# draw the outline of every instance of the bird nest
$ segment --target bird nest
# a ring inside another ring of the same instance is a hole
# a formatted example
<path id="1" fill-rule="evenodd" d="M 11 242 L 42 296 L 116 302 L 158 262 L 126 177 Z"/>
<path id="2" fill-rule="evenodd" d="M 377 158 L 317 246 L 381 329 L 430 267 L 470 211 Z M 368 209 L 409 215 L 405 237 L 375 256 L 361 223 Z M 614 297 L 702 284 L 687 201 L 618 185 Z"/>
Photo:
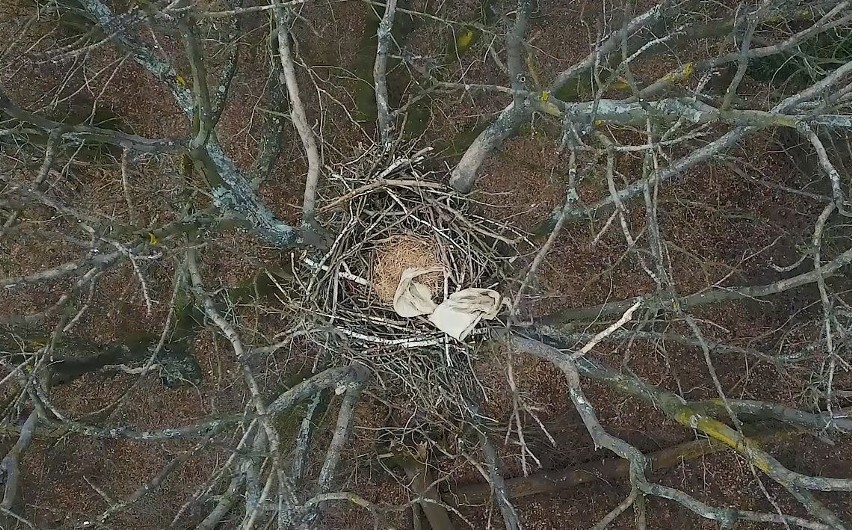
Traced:
<path id="1" fill-rule="evenodd" d="M 370 369 L 388 401 L 433 423 L 442 419 L 456 422 L 471 415 L 469 404 L 480 402 L 484 390 L 473 369 L 478 344 L 489 326 L 499 325 L 499 318 L 481 322 L 469 337 L 460 341 L 440 331 L 424 316 L 404 318 L 394 310 L 393 303 L 402 274 L 409 268 L 430 268 L 433 272 L 417 277 L 417 282 L 429 288 L 435 303 L 440 303 L 451 294 L 470 287 L 492 289 L 506 296 L 512 263 L 522 236 L 506 226 L 477 214 L 473 199 L 456 193 L 444 183 L 447 174 L 423 170 L 429 149 L 411 155 L 393 157 L 373 152 L 337 169 L 330 177 L 324 194 L 330 197 L 318 213 L 324 227 L 336 236 L 327 251 L 307 253 L 296 259 L 303 308 L 323 321 L 313 325 L 329 330 L 338 343 L 330 348 L 324 343 L 324 351 L 333 351 L 338 363 L 358 361 Z"/>

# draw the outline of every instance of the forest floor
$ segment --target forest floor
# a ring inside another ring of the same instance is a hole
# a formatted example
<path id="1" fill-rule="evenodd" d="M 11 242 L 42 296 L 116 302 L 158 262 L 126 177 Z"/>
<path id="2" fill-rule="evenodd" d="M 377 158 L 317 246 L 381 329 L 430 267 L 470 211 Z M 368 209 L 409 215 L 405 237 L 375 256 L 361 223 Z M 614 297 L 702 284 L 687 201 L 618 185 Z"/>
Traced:
<path id="1" fill-rule="evenodd" d="M 821 206 L 813 200 L 779 191 L 773 184 L 808 190 L 811 181 L 792 165 L 777 139 L 766 133 L 738 146 L 732 154 L 746 160 L 754 180 L 746 180 L 722 165 L 709 164 L 688 172 L 664 189 L 660 198 L 660 216 L 679 293 L 691 293 L 721 281 L 728 285 L 769 282 L 782 277 L 768 266 L 796 261 L 795 246 L 805 239 Z M 114 499 L 125 498 L 156 474 L 179 452 L 194 448 L 188 443 L 144 443 L 67 436 L 37 439 L 24 458 L 26 513 L 43 528 L 73 528 L 109 507 L 97 489 Z M 248 398 L 228 343 L 209 328 L 200 331 L 192 347 L 205 375 L 198 386 L 165 390 L 155 382 L 133 386 L 136 376 L 86 376 L 54 391 L 54 405 L 74 417 L 154 429 L 190 423 L 208 415 L 242 411 Z M 307 6 L 302 14 L 314 27 L 299 29 L 301 59 L 312 66 L 314 76 L 300 75 L 306 101 L 325 142 L 327 163 L 343 161 L 371 139 L 371 125 L 356 129 L 346 114 L 359 108 L 357 96 L 367 82 L 358 71 L 370 27 L 364 3 Z M 475 368 L 491 394 L 484 413 L 508 427 L 512 413 L 506 367 L 511 363 L 519 395 L 537 414 L 556 442 L 553 447 L 531 417 L 524 418 L 527 442 L 545 470 L 567 469 L 614 456 L 596 449 L 569 400 L 563 376 L 549 364 L 496 347 L 480 354 Z M 534 315 L 628 298 L 654 289 L 649 277 L 626 253 L 625 239 L 615 225 L 599 236 L 604 220 L 565 226 L 543 266 L 529 312 Z M 511 140 L 484 168 L 477 192 L 491 217 L 531 232 L 565 199 L 567 161 L 544 123 Z M 74 334 L 90 342 L 108 343 L 139 334 L 160 332 L 167 316 L 175 267 L 170 260 L 146 268 L 153 307 L 149 314 L 130 266 L 105 274 Z M 771 512 L 775 510 L 762 491 L 764 486 L 778 507 L 790 514 L 806 516 L 788 493 L 763 478 L 732 452 L 720 452 L 649 474 L 650 480 L 676 487 L 708 503 Z M 819 310 L 809 292 L 796 292 L 765 302 L 728 303 L 695 311 L 709 339 L 762 350 L 794 349 L 802 337 L 777 331 L 786 323 Z M 182 115 L 161 87 L 130 60 L 123 60 L 107 83 L 97 77 L 73 102 L 94 102 L 115 112 L 135 133 L 150 137 L 185 135 Z M 263 121 L 265 80 L 268 59 L 263 48 L 266 17 L 246 17 L 243 61 L 217 134 L 228 153 L 244 168 L 252 163 Z M 700 350 L 635 342 L 628 345 L 600 345 L 591 355 L 691 399 L 717 397 Z M 596 481 L 555 493 L 533 495 L 515 501 L 525 529 L 588 529 L 630 493 L 626 480 Z M 601 16 L 592 2 L 540 2 L 546 14 L 532 20 L 530 35 L 537 57 L 538 76 L 545 80 L 587 54 L 590 30 Z M 698 438 L 654 410 L 591 381 L 583 386 L 605 429 L 648 453 Z M 224 447 L 202 447 L 158 488 L 110 522 L 113 528 L 164 529 L 226 452 Z M 409 502 L 405 476 L 384 469 L 376 462 L 374 426 L 384 420 L 385 407 L 369 398 L 361 405 L 344 487 L 375 503 Z M 727 396 L 801 405 L 806 399 L 802 368 L 788 369 L 751 358 L 717 353 L 712 361 Z M 202 271 L 208 290 L 237 288 L 251 282 L 259 269 L 277 270 L 288 257 L 238 230 L 228 230 L 204 248 Z M 496 96 L 436 96 L 416 145 L 445 145 L 442 163 L 451 164 L 457 155 L 443 139 L 459 137 L 506 103 Z M 783 464 L 804 473 L 852 477 L 852 441 L 828 444 L 815 436 L 803 435 L 766 443 Z M 130 216 L 115 163 L 75 166 L 75 179 L 55 183 L 55 192 L 93 210 Z M 288 128 L 275 174 L 260 187 L 263 199 L 283 219 L 297 221 L 305 171 L 299 139 Z M 0 78 L 6 90 L 25 108 L 44 106 L 66 75 L 66 67 L 37 60 L 40 43 Z M 133 215 L 148 222 L 170 216 L 167 181 L 179 161 L 168 157 L 136 166 L 129 190 L 138 205 Z M 0 274 L 19 275 L 79 257 L 74 247 L 53 240 L 40 243 L 0 240 Z M 490 36 L 483 35 L 448 68 L 447 76 L 473 83 L 506 83 L 486 52 Z M 287 328 L 273 302 L 248 300 L 237 307 L 248 341 L 260 342 Z M 263 382 L 273 387 L 312 367 L 312 352 L 299 343 L 263 361 Z M 718 528 L 675 504 L 651 498 L 648 505 L 649 527 L 657 529 Z M 2 297 L 0 317 L 26 313 L 52 304 L 67 285 L 59 284 Z M 412 48 L 440 55 L 450 32 L 429 25 L 410 39 Z M 443 492 L 483 480 L 471 465 L 448 461 Z M 373 528 L 367 512 L 349 508 L 327 514 L 330 528 Z M 460 509 L 473 528 L 502 528 L 498 510 L 492 506 Z M 522 475 L 519 447 L 512 442 L 500 448 L 510 478 Z M 476 19 L 479 2 L 456 2 L 444 16 L 460 20 Z M 584 201 L 606 194 L 606 183 L 591 174 L 580 190 Z M 0 13 L 0 40 L 8 38 L 22 22 L 21 14 Z M 850 496 L 816 495 L 840 514 L 852 515 Z M 105 51 L 90 60 L 86 72 L 123 58 Z M 412 528 L 408 511 L 387 517 L 394 528 Z M 163 39 L 164 51 L 180 65 L 177 42 Z M 340 100 L 340 106 L 319 97 L 314 81 Z M 634 528 L 629 511 L 611 528 Z M 192 508 L 177 526 L 182 528 L 199 515 Z M 14 442 L 14 436 L 0 437 L 0 454 Z M 644 211 L 636 207 L 632 224 L 641 227 Z M 406 88 L 403 76 L 397 76 L 394 95 Z M 120 408 L 104 408 L 124 396 Z"/>

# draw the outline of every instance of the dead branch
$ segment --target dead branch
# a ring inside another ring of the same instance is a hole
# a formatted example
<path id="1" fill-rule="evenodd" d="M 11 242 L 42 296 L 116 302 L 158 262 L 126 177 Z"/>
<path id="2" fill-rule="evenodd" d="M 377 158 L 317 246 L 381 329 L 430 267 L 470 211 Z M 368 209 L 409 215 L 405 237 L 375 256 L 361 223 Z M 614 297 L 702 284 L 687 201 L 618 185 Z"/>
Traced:
<path id="1" fill-rule="evenodd" d="M 519 127 L 526 121 L 530 114 L 530 103 L 516 90 L 512 103 L 501 112 L 496 121 L 481 133 L 465 152 L 452 174 L 450 183 L 453 188 L 463 193 L 470 192 L 475 184 L 478 172 L 482 164 L 502 143 L 515 134 Z M 547 92 L 548 96 L 557 93 L 570 82 L 586 73 L 598 62 L 599 58 L 617 49 L 621 42 L 622 32 L 633 33 L 656 22 L 664 11 L 659 5 L 632 20 L 623 30 L 615 32 L 584 60 L 557 75 Z M 524 34 L 518 32 L 517 37 L 513 36 L 517 31 L 523 32 L 526 28 L 526 17 L 524 9 L 524 2 L 520 2 L 513 30 L 507 34 L 507 47 L 511 49 L 509 40 L 519 44 Z M 513 87 L 517 86 L 517 75 L 523 75 L 522 69 L 512 74 L 510 69 Z"/>
<path id="2" fill-rule="evenodd" d="M 299 499 L 295 491 L 295 486 L 282 469 L 281 445 L 277 431 L 271 423 L 272 415 L 264 399 L 251 367 L 247 362 L 246 349 L 233 324 L 220 314 L 210 296 L 204 292 L 198 267 L 195 248 L 186 252 L 186 265 L 196 296 L 201 299 L 205 312 L 230 342 L 241 366 L 243 376 L 251 395 L 252 403 L 262 425 L 264 438 L 255 437 L 258 444 L 255 449 L 259 451 L 268 450 L 271 456 L 272 464 L 267 476 L 267 481 L 260 497 L 255 501 L 247 497 L 246 515 L 244 519 L 248 528 L 252 527 L 260 513 L 260 508 L 271 491 L 274 484 L 277 480 L 278 518 L 279 526 L 287 528 L 297 523 Z"/>
<path id="3" fill-rule="evenodd" d="M 632 487 L 629 496 L 609 512 L 591 529 L 594 530 L 605 530 L 613 522 L 625 511 L 633 505 L 642 494 L 636 487 Z"/>
<path id="4" fill-rule="evenodd" d="M 682 297 L 676 301 L 679 307 L 685 309 L 714 303 L 747 298 L 763 298 L 813 283 L 830 276 L 852 262 L 852 249 L 849 249 L 817 269 L 765 285 L 738 287 L 711 287 L 702 292 Z M 625 300 L 588 308 L 570 309 L 551 314 L 538 319 L 539 325 L 553 326 L 573 320 L 594 320 L 612 315 L 623 314 L 636 300 Z M 644 298 L 643 306 L 653 310 L 668 309 L 670 302 L 654 294 Z"/>
<path id="5" fill-rule="evenodd" d="M 338 420 L 321 469 L 319 473 L 318 483 L 316 494 L 328 493 L 331 489 L 333 476 L 341 457 L 344 446 L 347 442 L 353 426 L 354 418 L 354 412 L 360 398 L 361 391 L 365 385 L 366 380 L 356 380 L 348 386 L 338 414 Z"/>
<path id="6" fill-rule="evenodd" d="M 205 127 L 199 127 L 190 153 L 204 173 L 210 187 L 215 204 L 219 207 L 239 214 L 263 239 L 282 248 L 288 248 L 309 243 L 320 244 L 320 240 L 316 238 L 311 230 L 304 231 L 293 228 L 279 220 L 258 198 L 251 183 L 229 158 L 215 140 L 215 135 L 204 131 Z M 180 84 L 173 66 L 152 53 L 148 47 L 126 33 L 123 29 L 115 27 L 115 18 L 110 9 L 98 0 L 82 0 L 81 4 L 101 27 L 113 34 L 118 44 L 133 55 L 134 59 L 169 88 L 179 106 L 191 121 L 195 115 L 196 97 L 192 92 Z M 202 57 L 197 52 L 190 62 L 195 64 L 197 83 L 202 83 L 201 72 Z M 209 117 L 210 108 L 207 104 L 206 109 Z"/>
<path id="7" fill-rule="evenodd" d="M 563 470 L 553 471 L 541 471 L 526 477 L 514 477 L 506 480 L 507 488 L 512 498 L 519 498 L 570 489 L 589 483 L 599 481 L 609 482 L 629 476 L 629 464 L 627 460 L 605 458 Z M 645 455 L 649 466 L 656 473 L 679 465 L 684 462 L 727 450 L 727 446 L 712 439 L 703 439 L 686 442 Z M 491 495 L 490 484 L 470 484 L 453 489 L 454 502 L 460 505 L 478 505 L 488 501 Z M 766 441 L 782 438 L 803 436 L 803 432 L 796 430 L 762 431 L 750 436 L 755 440 Z"/>
<path id="8" fill-rule="evenodd" d="M 239 490 L 245 480 L 242 475 L 236 475 L 230 482 L 226 490 L 221 496 L 219 501 L 214 509 L 196 526 L 196 530 L 213 530 L 218 527 L 219 523 L 227 514 L 237 502 L 239 494 Z"/>
<path id="9" fill-rule="evenodd" d="M 280 74 L 284 77 L 280 82 L 287 87 L 292 121 L 301 139 L 308 162 L 308 170 L 306 178 L 302 212 L 303 218 L 303 226 L 314 226 L 316 195 L 320 169 L 322 164 L 313 130 L 308 122 L 300 94 L 290 47 L 290 40 L 292 36 L 290 29 L 293 17 L 289 7 L 284 7 L 276 0 L 276 6 L 273 12 L 277 26 L 277 41 L 282 69 Z"/>
<path id="10" fill-rule="evenodd" d="M 190 150 L 198 149 L 209 141 L 213 126 L 212 118 L 214 110 L 212 106 L 211 97 L 207 79 L 207 70 L 202 48 L 194 28 L 194 21 L 190 15 L 183 15 L 178 18 L 178 24 L 185 42 L 186 54 L 189 63 L 193 81 L 193 92 L 195 103 L 192 120 L 192 133 L 193 137 L 190 143 Z"/>
<path id="11" fill-rule="evenodd" d="M 208 440 L 197 445 L 193 450 L 184 452 L 171 460 L 162 468 L 160 472 L 149 481 L 138 488 L 127 498 L 113 504 L 101 514 L 99 520 L 104 523 L 117 513 L 138 502 L 151 493 L 157 490 L 173 472 L 177 470 L 181 466 L 192 456 L 207 445 Z"/>
<path id="12" fill-rule="evenodd" d="M 18 500 L 20 485 L 20 461 L 24 453 L 30 445 L 32 441 L 39 417 L 39 414 L 35 410 L 31 412 L 22 426 L 19 438 L 0 463 L 0 476 L 4 485 L 4 493 L 0 506 L 5 510 L 11 510 L 15 507 Z"/>
<path id="13" fill-rule="evenodd" d="M 125 255 L 120 252 L 115 252 L 108 254 L 97 254 L 88 259 L 67 262 L 53 268 L 42 270 L 26 276 L 22 276 L 5 278 L 0 279 L 0 288 L 9 289 L 9 290 L 22 288 L 33 284 L 58 280 L 67 277 L 84 270 L 94 267 L 108 267 Z"/>
<path id="14" fill-rule="evenodd" d="M 559 212 L 556 221 L 545 242 L 537 252 L 522 280 L 514 299 L 511 310 L 513 319 L 517 318 L 519 307 L 526 290 L 559 235 L 566 220 L 579 201 L 579 197 L 576 190 L 577 180 L 576 155 L 572 150 L 569 161 L 569 183 L 565 202 Z"/>
<path id="15" fill-rule="evenodd" d="M 814 516 L 830 527 L 845 527 L 844 523 L 831 511 L 819 502 L 808 490 L 837 491 L 852 491 L 852 480 L 807 476 L 788 470 L 775 459 L 760 449 L 756 443 L 724 424 L 695 412 L 677 396 L 631 376 L 621 374 L 583 357 L 575 362 L 559 350 L 536 340 L 515 335 L 510 337 L 511 344 L 519 349 L 552 362 L 564 372 L 569 382 L 569 394 L 596 444 L 608 448 L 629 462 L 631 483 L 644 493 L 674 500 L 701 516 L 719 521 L 725 524 L 732 524 L 738 519 L 754 520 L 754 515 L 739 511 L 711 507 L 680 491 L 647 482 L 644 475 L 647 462 L 645 456 L 633 447 L 603 430 L 596 417 L 592 406 L 585 396 L 580 385 L 580 374 L 612 384 L 615 388 L 658 405 L 670 417 L 688 428 L 694 428 L 735 450 L 755 466 L 787 489 Z M 780 523 L 791 522 L 788 515 L 760 514 L 760 520 L 770 519 Z"/>
<path id="16" fill-rule="evenodd" d="M 282 149 L 283 135 L 285 123 L 282 112 L 264 112 L 264 129 L 258 142 L 258 152 L 249 172 L 253 186 L 257 188 L 269 177 Z M 270 73 L 268 78 L 267 103 L 271 109 L 278 109 L 283 108 L 287 100 L 287 92 L 286 83 L 282 83 L 283 75 L 280 59 L 276 59 L 275 52 L 278 47 L 276 42 L 278 37 L 277 27 L 271 23 L 268 38 L 270 42 L 268 53 L 270 65 Z"/>
<path id="17" fill-rule="evenodd" d="M 321 207 L 319 211 L 323 213 L 339 208 L 353 198 L 361 194 L 369 191 L 373 189 L 390 186 L 403 187 L 429 187 L 439 189 L 444 186 L 439 183 L 426 181 L 410 180 L 388 179 L 378 179 L 368 184 L 366 184 L 333 200 Z"/>
<path id="18" fill-rule="evenodd" d="M 218 124 L 226 105 L 228 97 L 230 93 L 231 85 L 237 72 L 239 60 L 240 45 L 239 40 L 241 36 L 239 19 L 235 17 L 227 20 L 227 32 L 226 39 L 227 55 L 224 66 L 222 68 L 213 96 L 210 123 L 214 127 Z M 233 7 L 237 7 L 243 2 L 240 0 L 226 0 L 229 5 Z M 195 13 L 195 18 L 199 19 L 199 14 Z"/>
<path id="19" fill-rule="evenodd" d="M 297 384 L 273 400 L 267 407 L 267 413 L 276 414 L 293 407 L 296 403 L 325 389 L 332 388 L 346 389 L 351 385 L 357 386 L 368 378 L 369 373 L 363 366 L 357 365 L 329 368 Z"/>
<path id="20" fill-rule="evenodd" d="M 529 16 L 532 6 L 532 0 L 518 0 L 515 15 L 515 21 L 513 26 L 506 36 L 507 67 L 513 92 L 513 107 L 520 110 L 524 105 L 524 98 L 523 93 L 526 89 L 526 70 L 523 57 L 523 40 L 527 32 Z"/>
<path id="21" fill-rule="evenodd" d="M 407 455 L 403 455 L 401 464 L 410 482 L 410 489 L 419 497 L 425 499 L 418 504 L 426 518 L 430 527 L 434 530 L 454 530 L 455 526 L 453 525 L 448 512 L 443 506 L 443 502 L 440 494 L 435 486 L 435 479 L 429 469 L 428 463 L 421 463 Z"/>
<path id="22" fill-rule="evenodd" d="M 338 419 L 317 480 L 317 485 L 314 491 L 314 496 L 326 494 L 332 489 L 335 472 L 339 464 L 345 445 L 348 441 L 353 427 L 355 410 L 366 382 L 365 380 L 356 380 L 345 389 L 345 394 L 338 413 Z M 315 511 L 308 509 L 301 514 L 302 521 L 314 522 L 318 516 Z"/>
<path id="23" fill-rule="evenodd" d="M 849 212 L 847 205 L 846 193 L 843 189 L 841 176 L 831 161 L 824 145 L 814 130 L 806 122 L 800 122 L 796 127 L 810 142 L 816 151 L 820 165 L 828 176 L 831 184 L 834 205 L 840 213 L 847 217 L 852 217 L 852 213 Z"/>
<path id="24" fill-rule="evenodd" d="M 318 420 L 317 415 L 328 401 L 327 391 L 319 391 L 314 396 L 306 411 L 305 416 L 301 423 L 298 435 L 296 437 L 295 447 L 293 454 L 290 474 L 296 482 L 301 481 L 307 467 L 310 454 L 309 450 L 310 448 L 316 425 Z"/>
<path id="25" fill-rule="evenodd" d="M 50 136 L 74 143 L 80 143 L 85 141 L 115 145 L 138 152 L 149 153 L 160 153 L 179 152 L 185 150 L 188 144 L 187 140 L 169 139 L 152 139 L 117 131 L 84 124 L 78 125 L 70 125 L 54 121 L 22 109 L 16 105 L 4 92 L 0 90 L 0 112 L 16 120 L 38 127 Z"/>
<path id="26" fill-rule="evenodd" d="M 491 494 L 499 507 L 507 530 L 519 530 L 521 527 L 520 519 L 514 506 L 510 501 L 511 495 L 503 477 L 502 465 L 496 449 L 484 429 L 477 429 L 480 445 L 482 449 L 485 460 L 487 473 L 487 477 L 491 490 Z"/>
<path id="27" fill-rule="evenodd" d="M 373 72 L 377 110 L 378 127 L 380 132 L 381 142 L 385 149 L 389 149 L 393 140 L 394 124 L 392 120 L 389 106 L 387 86 L 387 66 L 388 52 L 392 37 L 391 32 L 393 25 L 396 9 L 396 0 L 388 0 L 385 6 L 385 11 L 377 31 L 377 49 Z"/>
<path id="28" fill-rule="evenodd" d="M 530 0 L 519 0 L 513 27 L 506 33 L 507 52 L 508 56 L 507 63 L 514 93 L 513 103 L 501 112 L 496 121 L 480 133 L 464 154 L 452 173 L 450 179 L 450 185 L 456 190 L 462 193 L 471 192 L 476 181 L 478 171 L 483 162 L 507 139 L 513 135 L 521 124 L 525 122 L 530 113 L 529 105 L 522 93 L 525 88 L 525 69 L 521 55 L 523 41 L 526 31 L 531 4 Z"/>

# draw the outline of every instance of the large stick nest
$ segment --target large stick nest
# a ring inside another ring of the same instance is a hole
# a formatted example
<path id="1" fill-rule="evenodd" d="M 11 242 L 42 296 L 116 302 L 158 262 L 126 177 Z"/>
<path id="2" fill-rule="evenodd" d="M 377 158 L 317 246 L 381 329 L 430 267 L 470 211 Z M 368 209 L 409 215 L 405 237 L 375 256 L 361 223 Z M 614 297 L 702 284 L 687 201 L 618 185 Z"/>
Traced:
<path id="1" fill-rule="evenodd" d="M 371 150 L 357 161 L 338 167 L 328 179 L 327 199 L 319 213 L 323 224 L 335 237 L 328 251 L 297 257 L 302 306 L 322 320 L 313 324 L 329 329 L 336 342 L 323 348 L 339 362 L 359 361 L 371 369 L 389 401 L 433 422 L 442 420 L 454 422 L 471 416 L 470 403 L 479 403 L 485 390 L 475 377 L 473 367 L 478 343 L 486 330 L 484 323 L 463 343 L 438 331 L 425 317 L 402 318 L 393 309 L 393 297 L 403 271 L 410 267 L 442 267 L 444 272 L 433 273 L 416 280 L 429 286 L 438 304 L 453 292 L 470 287 L 491 288 L 507 296 L 512 266 L 522 237 L 507 226 L 474 213 L 476 203 L 445 185 L 446 174 L 423 170 L 429 149 L 412 155 L 391 157 Z M 499 325 L 499 319 L 487 324 Z"/>

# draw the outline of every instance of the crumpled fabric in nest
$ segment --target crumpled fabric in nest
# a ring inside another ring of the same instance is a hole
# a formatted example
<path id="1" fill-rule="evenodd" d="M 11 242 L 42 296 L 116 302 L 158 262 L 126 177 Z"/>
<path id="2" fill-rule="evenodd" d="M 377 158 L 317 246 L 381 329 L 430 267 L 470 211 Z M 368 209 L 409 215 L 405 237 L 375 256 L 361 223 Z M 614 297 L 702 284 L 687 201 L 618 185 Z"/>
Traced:
<path id="1" fill-rule="evenodd" d="M 432 299 L 433 294 L 427 286 L 414 280 L 421 275 L 445 271 L 440 266 L 430 268 L 408 268 L 404 270 L 394 296 L 393 307 L 397 314 L 406 318 L 428 315 L 428 319 L 436 328 L 462 342 L 482 319 L 495 319 L 502 304 L 502 297 L 496 290 L 472 287 L 450 294 L 441 304 L 436 304 Z"/>

